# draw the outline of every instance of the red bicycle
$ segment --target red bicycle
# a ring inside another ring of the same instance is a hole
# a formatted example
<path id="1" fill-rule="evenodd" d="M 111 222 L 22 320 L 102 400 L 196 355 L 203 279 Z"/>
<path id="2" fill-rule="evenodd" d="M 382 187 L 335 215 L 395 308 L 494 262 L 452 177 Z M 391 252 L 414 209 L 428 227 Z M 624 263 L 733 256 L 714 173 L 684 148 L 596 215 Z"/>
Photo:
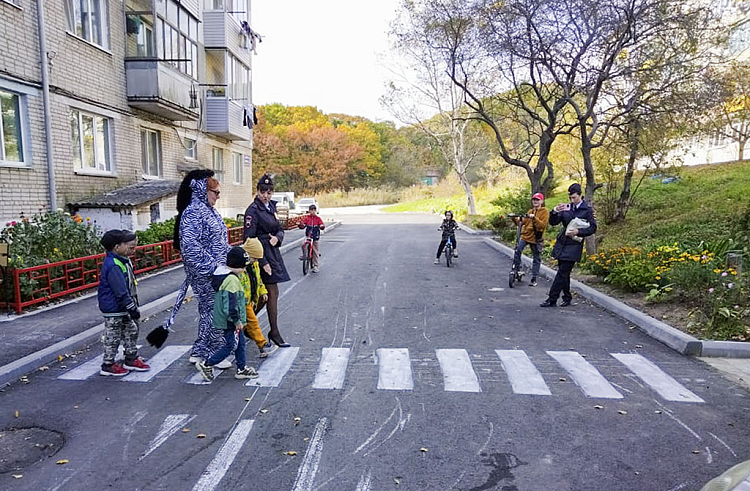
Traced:
<path id="1" fill-rule="evenodd" d="M 321 228 L 316 225 L 307 228 L 305 240 L 302 247 L 303 253 L 300 259 L 302 260 L 302 265 L 303 275 L 307 275 L 313 263 L 313 245 L 312 230 Z"/>

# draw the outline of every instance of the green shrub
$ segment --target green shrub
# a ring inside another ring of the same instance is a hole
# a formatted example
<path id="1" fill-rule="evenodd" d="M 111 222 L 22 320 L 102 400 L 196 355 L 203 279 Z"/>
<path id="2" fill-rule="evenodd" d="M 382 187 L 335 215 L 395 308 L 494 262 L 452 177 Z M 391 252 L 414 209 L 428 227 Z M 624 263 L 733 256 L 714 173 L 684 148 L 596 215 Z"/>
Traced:
<path id="1" fill-rule="evenodd" d="M 664 280 L 675 285 L 678 295 L 685 300 L 699 300 L 704 297 L 707 291 L 716 284 L 717 278 L 717 274 L 713 272 L 711 268 L 706 265 L 692 261 L 676 263 L 671 269 L 663 273 Z"/>
<path id="2" fill-rule="evenodd" d="M 731 274 L 722 278 L 713 286 L 704 292 L 698 307 L 691 312 L 696 321 L 691 324 L 692 331 L 701 337 L 710 339 L 747 341 L 750 337 L 750 305 L 748 305 L 748 290 L 739 283 Z"/>
<path id="3" fill-rule="evenodd" d="M 634 256 L 628 260 L 615 264 L 611 269 L 604 281 L 615 286 L 631 292 L 645 291 L 647 286 L 653 283 L 655 278 L 658 276 L 654 265 L 644 257 Z"/>
<path id="4" fill-rule="evenodd" d="M 491 204 L 499 208 L 506 213 L 525 214 L 531 207 L 531 203 L 530 196 L 532 195 L 530 186 L 526 186 L 521 188 L 507 190 L 501 193 L 498 197 L 491 201 Z"/>
<path id="5" fill-rule="evenodd" d="M 147 229 L 143 231 L 137 231 L 136 233 L 139 245 L 144 245 L 157 243 L 172 240 L 174 231 L 175 218 L 171 218 L 163 222 L 159 222 L 151 223 Z"/>

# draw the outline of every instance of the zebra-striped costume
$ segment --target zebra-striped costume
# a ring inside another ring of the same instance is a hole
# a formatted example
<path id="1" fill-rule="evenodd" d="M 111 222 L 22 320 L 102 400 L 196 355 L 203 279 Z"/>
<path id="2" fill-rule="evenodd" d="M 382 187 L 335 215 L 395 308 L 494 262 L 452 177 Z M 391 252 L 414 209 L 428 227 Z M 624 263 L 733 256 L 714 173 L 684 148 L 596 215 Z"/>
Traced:
<path id="1" fill-rule="evenodd" d="M 212 328 L 214 293 L 211 283 L 213 273 L 217 266 L 225 263 L 229 248 L 227 230 L 220 214 L 207 201 L 207 183 L 205 179 L 191 181 L 192 196 L 190 204 L 183 212 L 180 223 L 180 245 L 186 273 L 186 279 L 198 300 L 199 319 L 198 336 L 193 346 L 191 355 L 206 359 L 223 344 L 223 333 Z"/>

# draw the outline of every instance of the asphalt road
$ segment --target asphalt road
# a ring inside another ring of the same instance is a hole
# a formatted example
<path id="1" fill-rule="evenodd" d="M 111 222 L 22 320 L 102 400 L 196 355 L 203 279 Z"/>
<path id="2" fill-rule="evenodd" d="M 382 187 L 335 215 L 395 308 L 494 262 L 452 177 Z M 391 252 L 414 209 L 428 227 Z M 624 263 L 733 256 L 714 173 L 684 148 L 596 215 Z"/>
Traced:
<path id="1" fill-rule="evenodd" d="M 150 381 L 115 380 L 90 373 L 85 363 L 102 353 L 99 345 L 10 387 L 0 395 L 0 489 L 35 490 L 474 490 L 531 491 L 554 490 L 663 491 L 694 490 L 732 465 L 750 458 L 750 400 L 748 392 L 700 361 L 677 354 L 604 311 L 583 302 L 573 308 L 538 309 L 549 286 L 506 288 L 509 261 L 473 237 L 458 233 L 460 257 L 453 268 L 432 264 L 439 237 L 439 217 L 380 214 L 345 217 L 343 227 L 323 236 L 321 273 L 303 277 L 295 250 L 284 256 L 293 280 L 282 285 L 280 328 L 294 348 L 282 349 L 261 363 L 253 346 L 248 349 L 250 362 L 261 369 L 260 386 L 247 386 L 226 371 L 210 384 L 195 384 L 195 369 L 186 362 L 197 322 L 195 302 L 187 304 L 178 317 L 177 329 L 160 353 L 146 346 L 141 353 L 157 366 Z M 161 321 L 161 317 L 143 322 L 142 336 Z"/>

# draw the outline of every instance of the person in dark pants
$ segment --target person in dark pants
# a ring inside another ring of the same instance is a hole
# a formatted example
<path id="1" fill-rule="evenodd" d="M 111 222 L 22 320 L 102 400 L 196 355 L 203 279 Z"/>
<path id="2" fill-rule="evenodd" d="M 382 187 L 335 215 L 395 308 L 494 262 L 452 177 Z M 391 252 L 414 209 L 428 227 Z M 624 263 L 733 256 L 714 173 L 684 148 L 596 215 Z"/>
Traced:
<path id="1" fill-rule="evenodd" d="M 442 233 L 442 237 L 437 252 L 436 258 L 434 262 L 435 264 L 439 264 L 440 258 L 448 239 L 450 238 L 454 250 L 453 254 L 456 258 L 458 257 L 457 248 L 457 244 L 455 235 L 455 231 L 458 227 L 457 222 L 453 219 L 453 211 L 447 210 L 444 215 L 445 217 L 439 229 Z"/>
<path id="2" fill-rule="evenodd" d="M 572 302 L 572 295 L 570 291 L 570 274 L 576 262 L 581 259 L 583 248 L 583 238 L 592 235 L 596 232 L 597 225 L 593 208 L 584 201 L 580 184 L 574 183 L 568 189 L 570 203 L 563 203 L 556 205 L 550 214 L 549 223 L 555 225 L 562 223 L 562 227 L 552 251 L 552 256 L 558 260 L 558 270 L 548 294 L 548 298 L 539 306 L 544 307 L 553 307 L 557 305 L 557 300 L 562 292 L 562 307 L 570 306 Z M 570 224 L 576 219 L 586 222 L 589 226 L 577 227 L 576 223 Z"/>
<path id="3" fill-rule="evenodd" d="M 257 237 L 263 246 L 264 253 L 259 262 L 261 269 L 261 278 L 268 291 L 268 298 L 266 307 L 270 328 L 267 338 L 279 347 L 284 348 L 291 347 L 283 339 L 278 327 L 278 304 L 279 292 L 278 283 L 289 281 L 290 277 L 285 266 L 280 249 L 284 236 L 284 231 L 276 216 L 276 201 L 271 200 L 274 190 L 274 182 L 270 175 L 265 174 L 260 179 L 257 185 L 257 194 L 254 200 L 245 212 L 243 234 L 245 239 Z"/>

